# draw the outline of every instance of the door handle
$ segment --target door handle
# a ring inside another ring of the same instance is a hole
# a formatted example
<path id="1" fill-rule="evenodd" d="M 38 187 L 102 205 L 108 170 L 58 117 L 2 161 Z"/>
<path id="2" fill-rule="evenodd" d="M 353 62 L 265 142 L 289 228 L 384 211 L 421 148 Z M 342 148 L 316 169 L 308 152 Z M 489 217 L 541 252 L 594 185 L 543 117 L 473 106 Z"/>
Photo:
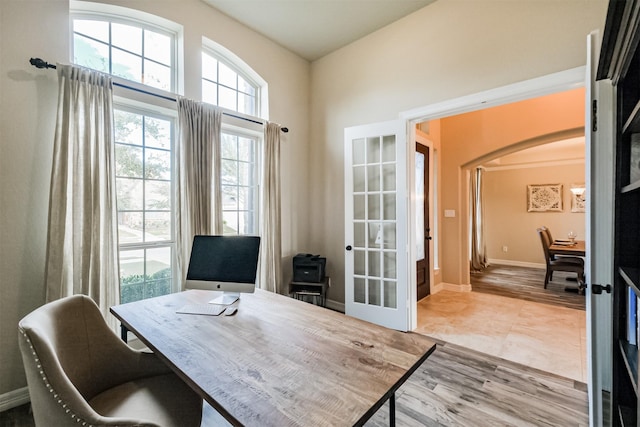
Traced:
<path id="1" fill-rule="evenodd" d="M 347 245 L 346 248 L 347 251 L 351 251 L 352 250 L 352 246 L 351 245 Z"/>

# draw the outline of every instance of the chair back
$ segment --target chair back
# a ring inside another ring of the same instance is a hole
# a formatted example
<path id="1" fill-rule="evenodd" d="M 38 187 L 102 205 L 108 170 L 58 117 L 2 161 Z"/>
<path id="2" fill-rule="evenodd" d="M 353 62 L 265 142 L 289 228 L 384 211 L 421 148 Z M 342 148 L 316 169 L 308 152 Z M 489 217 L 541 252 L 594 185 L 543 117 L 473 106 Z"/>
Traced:
<path id="1" fill-rule="evenodd" d="M 130 370 L 124 363 L 119 366 L 123 359 L 120 355 L 130 350 L 106 324 L 98 307 L 89 297 L 82 295 L 75 295 L 46 304 L 24 317 L 19 323 L 19 342 L 26 374 L 36 425 L 69 425 L 73 418 L 83 420 L 95 420 L 96 414 L 87 402 L 96 395 L 122 382 L 129 376 Z"/>
<path id="2" fill-rule="evenodd" d="M 551 256 L 550 253 L 549 248 L 551 244 L 550 235 L 546 227 L 542 227 L 537 229 L 541 242 L 544 254 L 546 264 L 549 265 L 551 260 Z"/>

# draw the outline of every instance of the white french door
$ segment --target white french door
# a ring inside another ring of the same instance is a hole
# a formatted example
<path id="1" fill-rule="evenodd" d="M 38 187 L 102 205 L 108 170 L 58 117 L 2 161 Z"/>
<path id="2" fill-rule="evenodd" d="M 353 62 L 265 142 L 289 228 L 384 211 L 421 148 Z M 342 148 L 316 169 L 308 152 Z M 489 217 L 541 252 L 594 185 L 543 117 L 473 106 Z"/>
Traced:
<path id="1" fill-rule="evenodd" d="M 609 81 L 595 82 L 599 46 L 597 33 L 591 33 L 587 39 L 585 143 L 586 211 L 586 245 L 587 285 L 586 296 L 588 377 L 589 405 L 589 418 L 591 427 L 610 425 L 611 419 L 605 420 L 606 414 L 612 415 L 611 408 L 603 408 L 602 391 L 611 391 L 612 373 L 612 294 L 604 292 L 597 294 L 593 292 L 593 284 L 613 284 L 613 268 L 612 259 L 613 249 L 614 173 L 613 89 Z M 597 119 L 594 124 L 593 101 L 597 102 Z"/>
<path id="2" fill-rule="evenodd" d="M 393 329 L 408 331 L 408 268 L 407 239 L 408 235 L 406 122 L 402 120 L 345 128 L 345 314 Z"/>

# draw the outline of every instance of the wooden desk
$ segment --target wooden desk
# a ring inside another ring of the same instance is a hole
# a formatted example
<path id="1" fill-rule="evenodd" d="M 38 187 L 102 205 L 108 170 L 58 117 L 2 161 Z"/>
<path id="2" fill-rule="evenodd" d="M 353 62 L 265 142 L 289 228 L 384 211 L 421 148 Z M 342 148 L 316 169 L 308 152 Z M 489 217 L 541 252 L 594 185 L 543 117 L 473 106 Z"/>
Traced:
<path id="1" fill-rule="evenodd" d="M 191 290 L 112 307 L 110 311 L 213 407 L 232 424 L 254 426 L 340 426 L 363 425 L 388 399 L 390 404 L 391 425 L 395 425 L 395 392 L 435 349 L 435 343 L 419 334 L 394 331 L 329 310 L 284 296 L 258 290 L 253 294 L 241 294 L 237 313 L 232 316 L 210 316 L 175 313 L 186 304 L 205 303 L 217 294 L 211 291 Z"/>
<path id="2" fill-rule="evenodd" d="M 585 256 L 585 241 L 581 240 L 576 240 L 574 245 L 570 246 L 566 245 L 553 244 L 549 247 L 549 251 L 551 255 L 564 255 L 581 256 L 581 257 Z"/>

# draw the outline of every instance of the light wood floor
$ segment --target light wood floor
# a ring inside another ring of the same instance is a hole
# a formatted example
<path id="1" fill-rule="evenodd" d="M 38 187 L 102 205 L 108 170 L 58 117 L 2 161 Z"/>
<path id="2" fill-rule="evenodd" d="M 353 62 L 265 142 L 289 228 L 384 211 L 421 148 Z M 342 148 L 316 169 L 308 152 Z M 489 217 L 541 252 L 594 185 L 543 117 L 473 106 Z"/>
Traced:
<path id="1" fill-rule="evenodd" d="M 564 287 L 575 287 L 575 282 L 567 281 L 567 278 L 575 277 L 575 273 L 554 272 L 553 279 L 544 290 L 544 283 L 545 269 L 501 265 L 495 264 L 490 266 L 482 272 L 471 272 L 470 279 L 473 291 L 547 304 L 582 310 L 585 310 L 585 300 L 584 295 L 579 295 L 575 292 L 566 292 Z"/>

